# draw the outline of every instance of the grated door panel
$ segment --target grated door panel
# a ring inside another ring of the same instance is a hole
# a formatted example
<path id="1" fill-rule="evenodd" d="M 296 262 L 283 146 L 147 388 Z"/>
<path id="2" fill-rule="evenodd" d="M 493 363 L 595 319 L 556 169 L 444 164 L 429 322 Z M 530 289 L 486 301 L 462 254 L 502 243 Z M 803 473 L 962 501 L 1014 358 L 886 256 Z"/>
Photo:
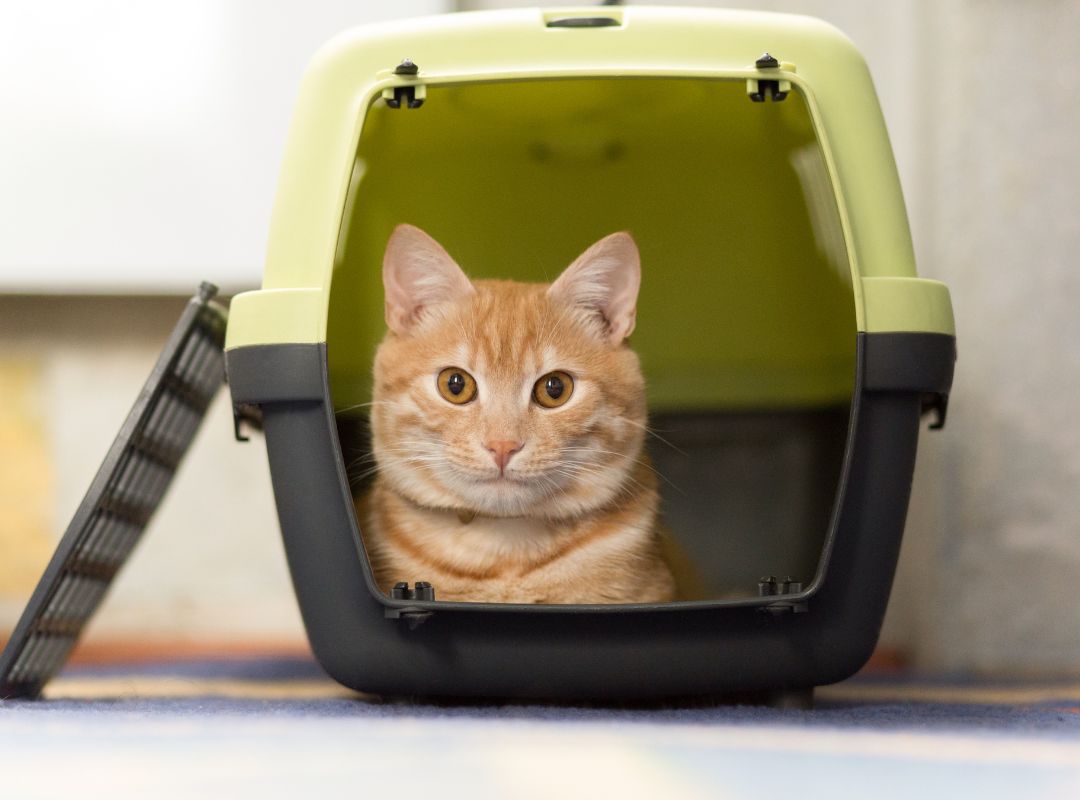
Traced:
<path id="1" fill-rule="evenodd" d="M 47 681 L 59 671 L 120 568 L 125 563 L 160 502 L 209 405 L 224 380 L 223 357 L 226 311 L 210 302 L 217 288 L 206 282 L 187 305 L 58 546 L 0 658 L 0 698 L 38 697 Z"/>

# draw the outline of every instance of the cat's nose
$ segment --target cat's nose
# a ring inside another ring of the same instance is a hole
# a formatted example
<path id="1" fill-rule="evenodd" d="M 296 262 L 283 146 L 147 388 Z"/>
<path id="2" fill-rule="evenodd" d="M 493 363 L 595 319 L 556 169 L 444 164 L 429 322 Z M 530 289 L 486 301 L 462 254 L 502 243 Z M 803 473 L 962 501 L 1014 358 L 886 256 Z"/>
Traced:
<path id="1" fill-rule="evenodd" d="M 519 441 L 507 440 L 491 440 L 485 443 L 485 447 L 492 455 L 495 462 L 499 468 L 501 474 L 505 469 L 511 457 L 522 449 L 524 443 Z"/>

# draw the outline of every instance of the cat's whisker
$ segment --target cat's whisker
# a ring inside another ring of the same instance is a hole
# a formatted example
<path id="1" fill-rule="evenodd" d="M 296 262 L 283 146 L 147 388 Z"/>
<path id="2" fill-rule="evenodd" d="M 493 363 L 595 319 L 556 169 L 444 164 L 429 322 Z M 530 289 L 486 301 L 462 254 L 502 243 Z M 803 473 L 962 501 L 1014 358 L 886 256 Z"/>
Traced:
<path id="1" fill-rule="evenodd" d="M 609 471 L 591 465 L 587 465 L 580 462 L 566 462 L 562 468 L 571 470 L 576 473 L 575 477 L 579 477 L 582 475 L 593 477 L 606 477 L 610 475 Z M 629 474 L 622 475 L 620 482 L 625 485 L 625 483 L 632 483 L 642 491 L 648 491 L 649 487 L 646 486 Z"/>
<path id="2" fill-rule="evenodd" d="M 407 453 L 426 452 L 437 452 L 438 448 L 427 444 L 416 444 L 405 446 L 384 446 L 380 447 L 380 452 L 403 452 Z"/>
<path id="3" fill-rule="evenodd" d="M 374 404 L 375 400 L 371 402 L 359 403 L 335 409 L 335 415 L 339 415 L 362 408 L 369 407 Z"/>
<path id="4" fill-rule="evenodd" d="M 682 489 L 675 484 L 666 476 L 642 458 L 638 458 L 624 453 L 597 448 L 562 448 L 563 452 L 592 452 L 612 455 L 621 458 L 630 460 L 649 470 L 674 489 L 685 495 Z"/>
<path id="5" fill-rule="evenodd" d="M 443 454 L 435 453 L 417 453 L 414 448 L 394 447 L 380 448 L 385 457 L 383 463 L 376 463 L 354 474 L 350 474 L 351 467 L 367 461 L 375 461 L 375 456 L 372 454 L 355 459 L 346 471 L 352 486 L 368 477 L 385 469 L 387 463 L 396 462 L 401 465 L 410 464 L 421 466 L 429 466 L 450 463 L 449 458 Z"/>
<path id="6" fill-rule="evenodd" d="M 350 474 L 349 478 L 350 486 L 354 487 L 366 478 L 378 473 L 382 467 L 376 466 L 351 476 Z"/>
<path id="7" fill-rule="evenodd" d="M 568 466 L 581 470 L 585 474 L 604 476 L 610 474 L 610 471 L 598 465 L 591 464 L 586 462 L 568 462 Z M 632 482 L 644 491 L 650 488 L 634 478 L 632 473 L 627 473 L 623 475 L 622 480 Z M 646 467 L 655 472 L 647 463 L 643 463 L 629 456 L 623 456 L 627 459 Z M 663 478 L 665 477 L 656 472 L 658 477 Z M 672 487 L 678 489 L 678 487 L 674 486 Z"/>
<path id="8" fill-rule="evenodd" d="M 639 493 L 649 490 L 635 479 L 627 474 L 615 489 L 615 497 L 621 498 L 632 499 Z M 588 475 L 597 475 L 603 478 L 608 473 L 591 473 L 584 471 L 579 471 L 575 472 L 559 472 L 570 481 L 577 481 L 583 474 Z"/>
<path id="9" fill-rule="evenodd" d="M 432 438 L 411 438 L 413 439 L 399 438 L 395 437 L 394 441 L 400 445 L 413 445 L 436 446 L 440 445 L 440 440 Z"/>
<path id="10" fill-rule="evenodd" d="M 425 454 L 442 454 L 440 446 L 430 443 L 423 443 L 419 442 L 415 444 L 408 444 L 404 446 L 382 446 L 379 448 L 381 452 L 386 453 Z"/>
<path id="11" fill-rule="evenodd" d="M 684 451 L 659 434 L 656 430 L 647 425 L 625 417 L 619 417 L 620 420 L 642 429 L 648 434 L 652 436 L 662 443 L 671 448 L 681 455 L 685 456 L 689 455 Z"/>
<path id="12" fill-rule="evenodd" d="M 359 457 L 344 465 L 347 473 L 354 469 L 365 465 L 374 463 L 376 459 L 369 457 Z"/>
<path id="13" fill-rule="evenodd" d="M 354 404 L 334 410 L 335 415 L 339 415 L 362 408 L 373 407 L 371 406 L 379 405 L 402 406 L 407 404 L 400 401 L 383 399 L 381 400 L 374 400 L 367 402 Z"/>
<path id="14" fill-rule="evenodd" d="M 442 464 L 451 463 L 447 457 L 435 455 L 428 456 L 409 456 L 396 459 L 397 461 L 405 463 L 410 463 L 425 464 L 438 463 Z"/>

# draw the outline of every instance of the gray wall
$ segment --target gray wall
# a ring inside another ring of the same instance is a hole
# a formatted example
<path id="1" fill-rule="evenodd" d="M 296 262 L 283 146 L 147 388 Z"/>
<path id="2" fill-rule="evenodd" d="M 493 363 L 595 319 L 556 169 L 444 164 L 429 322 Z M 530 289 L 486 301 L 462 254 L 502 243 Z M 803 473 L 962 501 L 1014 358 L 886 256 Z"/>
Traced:
<path id="1" fill-rule="evenodd" d="M 1080 126 L 1080 94 L 1073 79 L 1080 67 L 1074 36 L 1080 28 L 1080 5 L 1075 2 L 955 2 L 914 7 L 927 33 L 911 61 L 921 65 L 912 78 L 922 82 L 919 147 L 904 166 L 913 174 L 916 243 L 923 271 L 950 283 L 958 319 L 960 362 L 949 432 L 924 448 L 916 489 L 921 493 L 909 530 L 896 606 L 920 662 L 930 666 L 983 671 L 1080 672 L 1080 607 L 1074 591 L 1080 577 L 1080 343 L 1080 263 L 1080 160 L 1076 148 Z"/>

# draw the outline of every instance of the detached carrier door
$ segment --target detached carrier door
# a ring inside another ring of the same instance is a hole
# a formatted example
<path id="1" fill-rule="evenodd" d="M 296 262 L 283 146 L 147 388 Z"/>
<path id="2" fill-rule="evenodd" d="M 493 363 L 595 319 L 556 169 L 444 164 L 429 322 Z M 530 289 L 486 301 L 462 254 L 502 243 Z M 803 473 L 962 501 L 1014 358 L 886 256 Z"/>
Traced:
<path id="1" fill-rule="evenodd" d="M 100 604 L 119 569 L 124 565 L 161 501 L 210 404 L 224 380 L 223 348 L 227 311 L 211 301 L 218 289 L 206 282 L 187 305 L 58 546 L 0 658 L 0 698 L 38 698 L 45 684 L 61 669 L 87 623 Z"/>

